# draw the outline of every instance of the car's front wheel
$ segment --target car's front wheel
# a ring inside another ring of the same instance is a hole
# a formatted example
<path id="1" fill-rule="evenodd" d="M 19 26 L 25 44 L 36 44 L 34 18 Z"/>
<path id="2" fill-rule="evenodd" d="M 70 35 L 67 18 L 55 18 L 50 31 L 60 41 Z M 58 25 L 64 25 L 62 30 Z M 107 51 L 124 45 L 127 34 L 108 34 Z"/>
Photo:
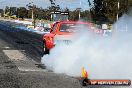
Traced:
<path id="1" fill-rule="evenodd" d="M 48 54 L 49 54 L 49 49 L 47 49 L 46 44 L 45 40 L 44 42 L 43 40 L 43 48 L 42 52 L 43 50 L 43 55 Z"/>

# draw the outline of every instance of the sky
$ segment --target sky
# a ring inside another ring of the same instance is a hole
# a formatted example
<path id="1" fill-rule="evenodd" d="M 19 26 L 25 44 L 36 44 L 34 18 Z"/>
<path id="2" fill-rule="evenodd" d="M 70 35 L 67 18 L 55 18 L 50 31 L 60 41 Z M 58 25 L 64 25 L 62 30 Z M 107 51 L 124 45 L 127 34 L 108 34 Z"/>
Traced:
<path id="1" fill-rule="evenodd" d="M 28 4 L 30 2 L 32 2 L 39 7 L 45 8 L 49 6 L 50 6 L 50 4 L 49 0 L 0 0 L 0 9 L 2 9 L 6 7 L 4 6 L 9 6 L 14 7 L 12 6 L 19 7 L 25 7 L 27 3 Z M 71 10 L 77 8 L 81 7 L 83 9 L 89 10 L 90 6 L 89 8 L 89 5 L 87 1 L 89 0 L 57 0 L 55 2 L 58 6 L 59 4 L 61 8 L 63 8 L 67 7 L 71 9 Z M 81 1 L 81 3 L 79 2 Z M 91 1 L 92 3 L 92 0 Z"/>

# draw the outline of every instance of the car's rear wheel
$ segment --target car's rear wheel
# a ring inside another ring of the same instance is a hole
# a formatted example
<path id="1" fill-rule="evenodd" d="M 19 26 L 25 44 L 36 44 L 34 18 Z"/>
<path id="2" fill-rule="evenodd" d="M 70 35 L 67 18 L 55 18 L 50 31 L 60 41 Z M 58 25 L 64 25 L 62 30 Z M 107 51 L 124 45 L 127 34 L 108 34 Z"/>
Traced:
<path id="1" fill-rule="evenodd" d="M 42 52 L 43 50 L 43 55 L 48 54 L 49 54 L 49 49 L 47 49 L 46 44 L 45 40 L 44 42 L 43 40 L 43 48 Z"/>

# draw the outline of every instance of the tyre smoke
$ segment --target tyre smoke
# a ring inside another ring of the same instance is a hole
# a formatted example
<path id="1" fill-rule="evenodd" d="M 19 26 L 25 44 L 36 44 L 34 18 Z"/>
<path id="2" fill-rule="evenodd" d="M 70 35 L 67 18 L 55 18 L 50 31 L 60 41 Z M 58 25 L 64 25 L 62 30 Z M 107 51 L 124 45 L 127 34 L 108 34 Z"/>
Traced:
<path id="1" fill-rule="evenodd" d="M 131 17 L 127 15 L 122 16 L 119 21 L 114 24 L 113 29 L 113 36 L 111 37 L 105 37 L 96 35 L 84 29 L 87 29 L 85 28 L 81 29 L 81 31 L 75 35 L 74 34 L 74 38 L 70 39 L 72 40 L 72 43 L 70 45 L 62 44 L 57 45 L 51 50 L 49 55 L 47 55 L 43 56 L 42 61 L 47 67 L 48 69 L 52 70 L 56 73 L 63 73 L 72 76 L 81 76 L 81 68 L 83 67 L 88 71 L 90 80 L 91 79 L 132 79 L 132 40 L 131 27 L 132 21 L 132 17 Z"/>

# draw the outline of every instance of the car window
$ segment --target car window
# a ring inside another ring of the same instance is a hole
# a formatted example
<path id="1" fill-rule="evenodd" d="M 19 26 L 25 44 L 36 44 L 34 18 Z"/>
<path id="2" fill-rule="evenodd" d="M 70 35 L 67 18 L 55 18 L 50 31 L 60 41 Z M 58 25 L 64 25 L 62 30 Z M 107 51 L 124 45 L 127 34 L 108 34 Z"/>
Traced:
<path id="1" fill-rule="evenodd" d="M 88 29 L 88 24 L 82 24 L 70 23 L 63 23 L 65 24 L 61 24 L 60 28 L 60 32 L 75 32 L 84 27 L 87 27 Z"/>

